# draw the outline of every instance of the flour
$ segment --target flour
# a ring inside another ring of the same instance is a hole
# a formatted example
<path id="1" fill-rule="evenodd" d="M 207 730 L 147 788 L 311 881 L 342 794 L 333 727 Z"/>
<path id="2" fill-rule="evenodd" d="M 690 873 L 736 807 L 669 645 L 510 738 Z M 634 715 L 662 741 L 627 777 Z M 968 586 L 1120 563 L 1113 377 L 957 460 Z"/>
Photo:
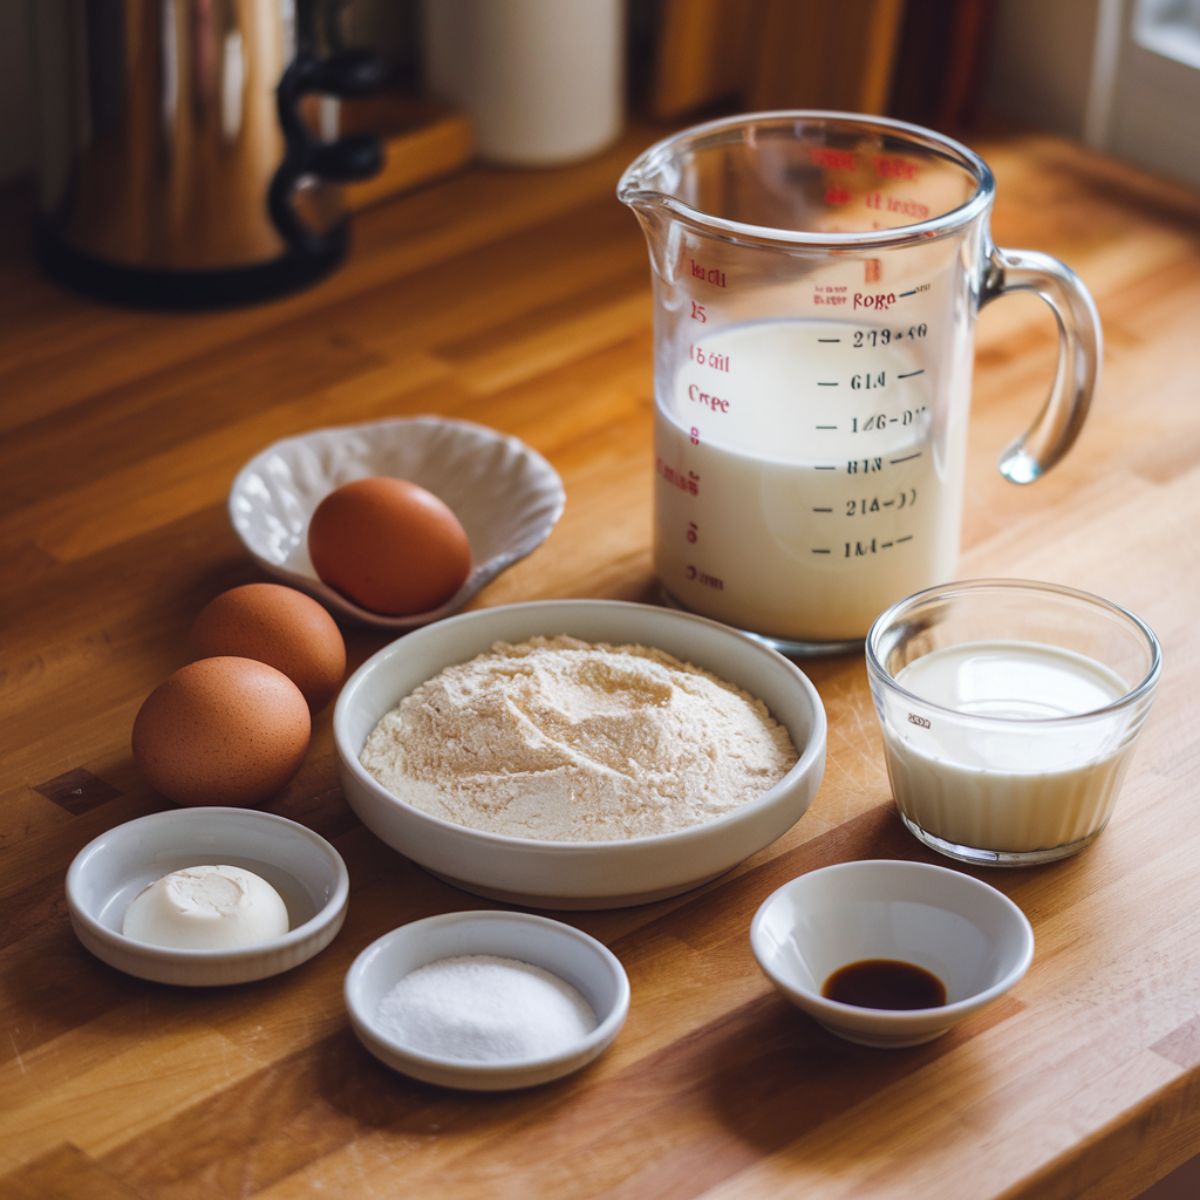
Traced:
<path id="1" fill-rule="evenodd" d="M 381 720 L 364 745 L 361 762 L 378 781 L 416 808 L 455 823 L 499 834 L 554 841 L 610 841 L 670 832 L 709 821 L 755 799 L 781 779 L 798 759 L 787 731 L 772 718 L 762 701 L 705 671 L 651 647 L 593 644 L 560 634 L 515 644 L 500 642 L 471 661 L 449 667 L 417 689 Z"/>

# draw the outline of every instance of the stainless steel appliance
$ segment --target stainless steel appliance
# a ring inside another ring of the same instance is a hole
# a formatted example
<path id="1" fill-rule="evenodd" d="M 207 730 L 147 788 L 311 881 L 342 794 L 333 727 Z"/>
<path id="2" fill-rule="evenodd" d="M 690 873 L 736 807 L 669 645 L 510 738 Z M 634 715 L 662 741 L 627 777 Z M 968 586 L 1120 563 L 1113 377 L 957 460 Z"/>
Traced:
<path id="1" fill-rule="evenodd" d="M 209 307 L 259 300 L 306 285 L 328 273 L 346 253 L 348 226 L 339 206 L 337 183 L 367 177 L 380 168 L 378 140 L 364 135 L 324 140 L 319 129 L 332 97 L 360 96 L 376 89 L 382 71 L 374 56 L 337 46 L 337 15 L 344 4 L 299 0 L 39 0 L 34 7 L 40 161 L 37 251 L 46 269 L 64 283 L 94 295 L 130 303 L 183 308 Z"/>

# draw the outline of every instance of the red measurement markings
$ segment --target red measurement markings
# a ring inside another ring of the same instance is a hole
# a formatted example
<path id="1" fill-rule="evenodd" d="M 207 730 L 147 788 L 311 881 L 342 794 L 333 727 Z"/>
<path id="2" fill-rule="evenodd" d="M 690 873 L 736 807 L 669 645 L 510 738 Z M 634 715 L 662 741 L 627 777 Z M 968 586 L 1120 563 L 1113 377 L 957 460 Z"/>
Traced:
<path id="1" fill-rule="evenodd" d="M 853 298 L 853 306 L 854 310 L 863 309 L 878 311 L 886 311 L 895 303 L 897 298 L 894 293 L 880 293 L 872 294 L 856 292 Z"/>
<path id="2" fill-rule="evenodd" d="M 725 288 L 727 284 L 725 273 L 718 268 L 714 267 L 707 268 L 692 258 L 689 258 L 691 275 L 720 288 Z"/>
<path id="3" fill-rule="evenodd" d="M 691 302 L 691 319 L 701 323 L 707 323 L 706 307 L 694 301 Z"/>
<path id="4" fill-rule="evenodd" d="M 843 285 L 832 286 L 828 285 L 822 285 L 814 288 L 814 304 L 826 306 L 842 306 L 848 303 L 847 288 Z"/>
<path id="5" fill-rule="evenodd" d="M 815 165 L 833 170 L 854 170 L 857 165 L 855 154 L 851 151 L 838 150 L 820 147 L 810 147 L 809 152 L 810 161 Z"/>
<path id="6" fill-rule="evenodd" d="M 852 194 L 848 189 L 838 186 L 832 186 L 827 188 L 824 194 L 824 199 L 827 204 L 834 206 L 839 206 L 849 203 L 852 198 Z"/>
<path id="7" fill-rule="evenodd" d="M 883 178 L 915 180 L 919 173 L 919 168 L 909 160 L 902 158 L 882 156 L 874 156 L 873 165 L 876 176 Z"/>
<path id="8" fill-rule="evenodd" d="M 730 357 L 728 353 L 718 353 L 707 351 L 700 345 L 693 343 L 690 348 L 690 356 L 697 364 L 706 366 L 713 370 L 729 373 L 730 369 Z"/>
<path id="9" fill-rule="evenodd" d="M 698 427 L 692 426 L 689 431 L 689 440 L 692 445 L 697 446 L 700 444 L 700 432 Z"/>
<path id="10" fill-rule="evenodd" d="M 698 525 L 694 522 L 688 522 L 685 536 L 688 543 L 695 544 L 698 540 Z"/>
<path id="11" fill-rule="evenodd" d="M 731 401 L 703 391 L 694 383 L 688 386 L 688 397 L 690 401 L 701 405 L 714 413 L 728 413 Z"/>
<path id="12" fill-rule="evenodd" d="M 690 563 L 685 569 L 685 576 L 689 582 L 694 582 L 714 590 L 723 590 L 724 585 L 722 579 L 700 570 Z"/>
<path id="13" fill-rule="evenodd" d="M 879 192 L 871 192 L 863 197 L 863 204 L 869 208 L 921 219 L 926 219 L 931 214 L 928 205 L 908 198 L 892 196 L 886 196 Z"/>
<path id="14" fill-rule="evenodd" d="M 930 214 L 929 206 L 921 202 L 901 197 L 894 197 L 888 196 L 886 200 L 886 210 L 922 220 L 928 218 Z"/>
<path id="15" fill-rule="evenodd" d="M 656 460 L 656 470 L 658 475 L 668 484 L 693 496 L 699 496 L 700 475 L 693 471 L 687 471 L 667 465 L 659 456 Z"/>

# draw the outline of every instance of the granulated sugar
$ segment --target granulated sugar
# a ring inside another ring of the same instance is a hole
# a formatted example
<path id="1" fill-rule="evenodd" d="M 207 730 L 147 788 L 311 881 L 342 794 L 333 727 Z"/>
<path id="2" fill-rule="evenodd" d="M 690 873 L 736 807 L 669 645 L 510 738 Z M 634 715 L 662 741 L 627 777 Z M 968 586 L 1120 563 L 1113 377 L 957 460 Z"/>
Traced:
<path id="1" fill-rule="evenodd" d="M 382 999 L 376 1017 L 381 1030 L 411 1049 L 430 1054 L 471 1061 L 524 1060 L 540 1058 L 570 1050 L 598 1025 L 594 1011 L 578 990 L 553 973 L 519 960 L 489 955 L 447 957 L 419 968 L 402 978 Z"/>
<path id="2" fill-rule="evenodd" d="M 708 821 L 750 802 L 780 780 L 799 757 L 786 730 L 771 717 L 763 702 L 708 672 L 648 646 L 593 644 L 560 634 L 515 644 L 501 642 L 471 661 L 449 667 L 421 686 L 382 719 L 363 747 L 362 764 L 374 777 L 413 806 L 449 821 L 498 834 L 559 841 L 607 841 L 671 832 Z"/>

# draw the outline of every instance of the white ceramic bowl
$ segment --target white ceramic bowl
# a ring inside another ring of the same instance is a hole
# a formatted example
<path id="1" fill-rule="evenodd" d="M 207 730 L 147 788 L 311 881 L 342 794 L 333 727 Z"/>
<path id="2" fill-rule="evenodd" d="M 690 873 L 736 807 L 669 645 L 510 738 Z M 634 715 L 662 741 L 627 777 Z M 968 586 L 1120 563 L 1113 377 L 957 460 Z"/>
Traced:
<path id="1" fill-rule="evenodd" d="M 383 841 L 440 877 L 479 895 L 532 906 L 567 909 L 603 908 L 645 903 L 683 892 L 718 876 L 778 838 L 802 816 L 814 798 L 825 767 L 826 723 L 823 706 L 812 684 L 795 665 L 770 648 L 713 620 L 624 601 L 536 601 L 472 612 L 426 627 L 388 646 L 367 661 L 343 687 L 332 719 L 343 790 L 356 815 Z M 358 762 L 362 747 L 379 720 L 407 695 L 446 666 L 471 659 L 499 640 L 518 641 L 537 635 L 569 634 L 586 641 L 651 645 L 697 665 L 761 698 L 790 734 L 801 758 L 780 782 L 752 802 L 710 822 L 673 833 L 608 842 L 554 842 L 482 832 L 435 817 L 411 806 L 377 782 Z"/>
<path id="2" fill-rule="evenodd" d="M 340 854 L 323 838 L 296 822 L 267 813 L 240 808 L 208 807 L 163 811 L 122 824 L 91 841 L 73 860 L 66 878 L 67 902 L 73 929 L 85 948 L 112 967 L 142 979 L 184 986 L 217 986 L 252 981 L 284 972 L 311 958 L 330 943 L 343 925 L 348 901 L 348 874 Z M 120 931 L 128 905 L 144 887 L 175 870 L 202 864 L 225 864 L 243 867 L 261 876 L 281 894 L 289 913 L 289 933 L 260 945 L 228 950 L 177 950 L 146 944 L 124 936 Z"/>
<path id="3" fill-rule="evenodd" d="M 251 459 L 235 478 L 228 501 L 231 523 L 249 552 L 266 572 L 315 596 L 336 614 L 376 628 L 405 632 L 455 612 L 501 572 L 529 554 L 546 539 L 565 508 L 563 483 L 548 461 L 518 439 L 470 422 L 423 416 L 317 430 L 276 442 Z M 370 612 L 320 581 L 307 550 L 307 530 L 313 510 L 328 493 L 349 481 L 369 476 L 388 476 L 410 480 L 435 494 L 452 508 L 468 535 L 472 556 L 472 572 L 454 596 L 438 608 L 408 616 L 394 617 Z"/>
<path id="4" fill-rule="evenodd" d="M 622 1027 L 628 1011 L 630 992 L 627 976 L 618 959 L 596 939 L 568 925 L 539 916 L 497 911 L 448 913 L 407 924 L 377 939 L 356 958 L 345 978 L 345 1000 L 353 1028 L 363 1045 L 385 1064 L 422 1081 L 461 1089 L 493 1091 L 533 1086 L 564 1076 L 590 1063 L 610 1045 Z M 376 1017 L 381 1000 L 399 980 L 416 969 L 444 958 L 465 955 L 493 955 L 520 960 L 548 971 L 574 986 L 591 1005 L 599 1024 L 565 1052 L 536 1059 L 479 1062 L 432 1055 L 413 1050 L 380 1029 Z"/>
<path id="5" fill-rule="evenodd" d="M 1035 937 L 1021 909 L 999 891 L 956 870 L 915 862 L 870 859 L 811 871 L 778 888 L 760 907 L 749 930 L 752 949 L 765 974 L 795 1004 L 835 1034 L 853 1042 L 878 1047 L 904 1047 L 929 1042 L 1013 987 L 1024 976 L 1032 959 Z M 941 1007 L 902 1011 L 858 1007 L 822 997 L 822 985 L 840 967 L 867 959 L 888 959 L 911 963 L 935 974 L 946 987 L 947 1003 Z"/>

